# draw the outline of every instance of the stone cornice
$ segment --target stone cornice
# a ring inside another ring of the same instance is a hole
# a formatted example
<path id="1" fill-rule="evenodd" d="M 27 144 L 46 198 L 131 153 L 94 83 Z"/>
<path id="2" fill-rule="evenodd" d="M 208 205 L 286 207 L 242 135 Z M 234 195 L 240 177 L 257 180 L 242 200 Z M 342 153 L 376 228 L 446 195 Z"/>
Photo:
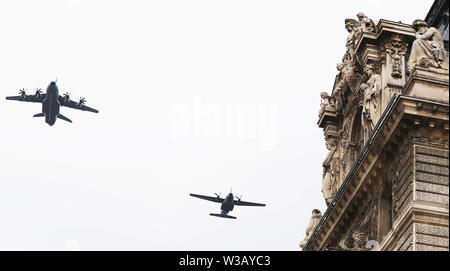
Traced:
<path id="1" fill-rule="evenodd" d="M 415 32 L 411 25 L 393 21 L 381 19 L 378 23 L 377 27 L 378 31 L 377 34 L 369 33 L 363 33 L 360 39 L 356 42 L 355 51 L 359 51 L 363 47 L 362 44 L 376 44 L 376 40 L 382 39 L 391 34 L 399 34 L 404 35 L 406 39 L 405 41 L 410 42 L 415 39 Z"/>
<path id="2" fill-rule="evenodd" d="M 390 33 L 402 34 L 408 36 L 413 40 L 415 39 L 415 32 L 411 25 L 399 22 L 389 21 L 391 20 L 380 19 L 377 26 L 378 30 L 378 33 L 377 38 L 378 38 L 387 34 Z"/>

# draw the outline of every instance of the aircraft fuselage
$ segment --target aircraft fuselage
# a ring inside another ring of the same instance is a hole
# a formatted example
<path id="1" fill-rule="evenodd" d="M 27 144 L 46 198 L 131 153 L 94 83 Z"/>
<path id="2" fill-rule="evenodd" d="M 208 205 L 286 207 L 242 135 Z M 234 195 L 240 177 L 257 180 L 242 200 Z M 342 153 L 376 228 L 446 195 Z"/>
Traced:
<path id="1" fill-rule="evenodd" d="M 46 96 L 42 103 L 42 111 L 45 115 L 45 122 L 51 126 L 56 122 L 56 119 L 59 114 L 60 109 L 59 96 L 59 91 L 57 87 L 55 82 L 51 82 L 47 89 L 46 94 Z"/>
<path id="2" fill-rule="evenodd" d="M 231 211 L 232 211 L 234 207 L 234 202 L 233 204 L 234 197 L 232 193 L 229 193 L 224 200 L 221 205 L 221 213 L 222 215 L 226 215 Z"/>

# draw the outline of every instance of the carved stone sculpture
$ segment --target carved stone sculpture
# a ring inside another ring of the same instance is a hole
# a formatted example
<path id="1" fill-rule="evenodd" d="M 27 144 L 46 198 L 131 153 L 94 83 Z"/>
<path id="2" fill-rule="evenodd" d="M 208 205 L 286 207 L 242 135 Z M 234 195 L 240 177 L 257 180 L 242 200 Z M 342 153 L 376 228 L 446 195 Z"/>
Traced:
<path id="1" fill-rule="evenodd" d="M 319 113 L 319 117 L 321 117 L 325 110 L 326 111 L 336 111 L 333 97 L 329 96 L 327 92 L 321 92 L 320 97 L 321 95 L 321 103 Z"/>
<path id="2" fill-rule="evenodd" d="M 368 250 L 364 247 L 367 241 L 367 237 L 365 233 L 366 232 L 355 230 L 357 231 L 352 232 L 344 237 L 339 243 L 339 247 L 346 250 L 358 251 L 363 250 L 363 251 Z"/>
<path id="3" fill-rule="evenodd" d="M 377 28 L 374 22 L 363 13 L 361 12 L 360 11 L 357 15 L 359 21 L 359 25 L 358 30 L 362 32 L 371 33 L 375 33 L 377 32 Z"/>
<path id="4" fill-rule="evenodd" d="M 337 65 L 337 70 L 340 72 L 338 76 L 338 81 L 333 92 L 333 95 L 335 99 L 336 104 L 336 108 L 338 112 L 342 110 L 344 105 L 343 102 L 343 96 L 349 91 L 355 91 L 355 84 L 357 81 L 358 76 L 356 72 L 356 68 L 355 63 L 352 59 L 350 53 L 347 52 L 342 59 L 343 63 Z"/>
<path id="5" fill-rule="evenodd" d="M 324 169 L 324 173 L 322 183 L 322 190 L 323 196 L 325 200 L 327 207 L 329 206 L 333 198 L 335 193 L 333 187 L 333 182 L 332 184 L 333 177 L 329 166 L 325 166 Z"/>
<path id="6" fill-rule="evenodd" d="M 330 151 L 325 160 L 323 164 L 324 169 L 322 183 L 322 192 L 327 206 L 330 204 L 333 198 L 340 186 L 340 166 L 341 166 L 338 149 L 337 142 L 336 138 L 329 138 L 326 142 L 326 148 Z"/>
<path id="7" fill-rule="evenodd" d="M 422 20 L 418 19 L 413 22 L 412 26 L 416 32 L 416 39 L 413 43 L 411 50 L 411 53 L 409 58 L 408 69 L 411 72 L 413 68 L 417 65 L 425 67 L 432 67 L 444 69 L 448 69 L 448 55 L 444 48 L 444 44 L 442 36 L 436 28 L 432 27 L 428 28 L 426 22 Z"/>
<path id="8" fill-rule="evenodd" d="M 400 35 L 394 35 L 386 42 L 385 46 L 386 52 L 391 56 L 392 60 L 392 69 L 391 76 L 395 78 L 401 78 L 403 75 L 402 69 L 403 71 L 402 62 L 402 57 L 406 54 L 407 48 L 407 43 L 403 41 Z"/>
<path id="9" fill-rule="evenodd" d="M 369 77 L 368 81 L 361 85 L 361 91 L 364 93 L 363 98 L 363 102 L 362 123 L 364 131 L 364 142 L 367 142 L 368 138 L 378 119 L 378 113 L 381 89 L 381 76 L 375 73 L 374 72 L 374 65 L 367 65 L 365 73 L 366 72 Z"/>
<path id="10" fill-rule="evenodd" d="M 347 53 L 349 54 L 350 58 L 350 62 L 354 62 L 355 50 L 355 44 L 358 37 L 358 35 L 356 31 L 355 31 L 358 26 L 359 28 L 359 22 L 353 19 L 345 19 L 345 29 L 350 33 L 347 37 L 346 45 L 347 49 Z"/>
<path id="11" fill-rule="evenodd" d="M 362 209 L 362 213 L 359 218 L 354 228 L 349 231 L 338 243 L 338 247 L 345 250 L 358 251 L 363 251 L 372 250 L 366 246 L 368 241 L 370 237 L 375 238 L 375 234 L 371 236 L 370 232 L 373 227 L 376 226 L 376 217 L 374 221 L 372 220 L 376 214 L 372 208 L 376 206 L 376 201 L 372 200 L 366 207 Z"/>
<path id="12" fill-rule="evenodd" d="M 318 209 L 314 209 L 312 212 L 312 216 L 306 228 L 306 235 L 304 239 L 300 242 L 300 247 L 303 248 L 306 244 L 314 231 L 315 228 L 318 224 L 322 217 L 322 213 Z"/>
<path id="13" fill-rule="evenodd" d="M 341 169 L 342 163 L 341 158 L 337 156 L 337 152 L 338 154 L 337 150 L 331 161 L 331 167 L 332 181 L 334 192 L 336 193 L 339 189 L 343 181 L 343 178 L 341 178 Z"/>

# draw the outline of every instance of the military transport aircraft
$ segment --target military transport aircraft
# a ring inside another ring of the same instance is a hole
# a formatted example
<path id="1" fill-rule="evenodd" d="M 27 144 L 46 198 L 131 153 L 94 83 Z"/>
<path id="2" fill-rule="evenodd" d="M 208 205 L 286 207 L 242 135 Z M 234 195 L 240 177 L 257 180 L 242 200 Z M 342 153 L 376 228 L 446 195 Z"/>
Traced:
<path id="1" fill-rule="evenodd" d="M 241 197 L 237 197 L 236 196 L 237 200 L 235 200 L 235 195 L 234 197 L 231 191 L 225 198 L 221 198 L 219 194 L 213 193 L 217 196 L 215 197 L 200 195 L 191 193 L 190 196 L 219 203 L 221 203 L 221 212 L 220 214 L 216 214 L 212 213 L 209 215 L 225 218 L 236 219 L 236 217 L 228 215 L 229 212 L 232 211 L 235 205 L 246 206 L 265 206 L 265 204 L 248 202 L 244 201 L 241 201 Z"/>
<path id="2" fill-rule="evenodd" d="M 56 118 L 59 118 L 69 122 L 73 122 L 70 119 L 59 113 L 61 106 L 69 107 L 75 109 L 97 113 L 100 112 L 97 110 L 84 105 L 86 101 L 84 98 L 80 98 L 79 102 L 71 101 L 68 93 L 66 93 L 62 96 L 59 95 L 59 91 L 57 85 L 56 87 L 56 82 L 51 82 L 47 89 L 46 94 L 42 93 L 41 89 L 36 89 L 35 95 L 27 95 L 24 89 L 20 89 L 19 96 L 10 96 L 5 98 L 8 100 L 15 100 L 20 101 L 42 103 L 42 113 L 35 114 L 33 117 L 45 117 L 45 122 L 51 126 L 56 122 Z"/>

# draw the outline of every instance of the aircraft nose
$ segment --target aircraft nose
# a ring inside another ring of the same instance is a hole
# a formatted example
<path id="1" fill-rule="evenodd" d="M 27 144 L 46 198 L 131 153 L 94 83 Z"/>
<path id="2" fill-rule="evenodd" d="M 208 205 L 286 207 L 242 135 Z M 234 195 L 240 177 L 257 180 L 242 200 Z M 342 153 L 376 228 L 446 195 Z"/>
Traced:
<path id="1" fill-rule="evenodd" d="M 50 84 L 51 85 L 55 85 L 56 84 L 53 80 Z"/>

